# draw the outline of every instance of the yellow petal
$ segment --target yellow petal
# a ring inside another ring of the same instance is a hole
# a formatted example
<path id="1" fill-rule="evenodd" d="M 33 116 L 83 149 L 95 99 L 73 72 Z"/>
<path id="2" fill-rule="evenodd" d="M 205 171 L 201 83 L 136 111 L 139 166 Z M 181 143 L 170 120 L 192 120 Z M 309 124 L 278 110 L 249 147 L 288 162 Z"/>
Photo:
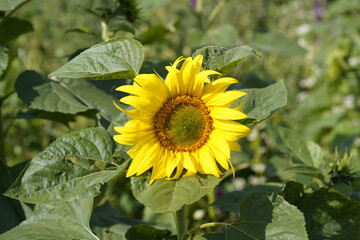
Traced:
<path id="1" fill-rule="evenodd" d="M 239 151 L 241 151 L 241 147 L 239 143 L 235 141 L 230 141 L 228 142 L 230 149 L 230 150 L 235 151 L 241 152 Z"/>
<path id="2" fill-rule="evenodd" d="M 217 93 L 224 92 L 231 84 L 239 82 L 238 81 L 238 80 L 228 77 L 224 77 L 226 78 L 221 78 L 214 81 L 205 86 L 203 93 L 202 100 L 206 100 L 207 98 L 212 96 L 212 95 Z"/>
<path id="3" fill-rule="evenodd" d="M 211 107 L 210 110 L 210 116 L 216 119 L 233 120 L 243 119 L 247 117 L 247 115 L 243 113 L 229 108 L 217 107 Z"/>
<path id="4" fill-rule="evenodd" d="M 216 160 L 225 170 L 229 170 L 229 162 L 231 165 L 230 158 L 230 149 L 228 144 L 226 140 L 216 131 L 216 130 L 212 132 L 208 141 L 209 147 L 211 149 Z"/>
<path id="5" fill-rule="evenodd" d="M 166 86 L 168 87 L 170 96 L 174 96 L 179 94 L 178 89 L 178 80 L 180 71 L 177 69 L 177 65 L 182 61 L 185 59 L 182 57 L 181 57 L 177 59 L 172 66 L 166 68 L 168 71 L 165 81 Z"/>
<path id="6" fill-rule="evenodd" d="M 234 101 L 243 96 L 247 94 L 246 93 L 241 91 L 235 90 L 231 90 L 233 91 L 228 91 L 220 93 L 215 94 L 209 97 L 205 100 L 203 101 L 205 102 L 207 106 L 218 106 L 227 107 L 231 106 L 234 102 Z"/>
<path id="7" fill-rule="evenodd" d="M 177 154 L 181 155 L 182 161 L 183 159 L 183 164 L 184 168 L 188 170 L 188 171 L 195 172 L 197 171 L 195 167 L 193 162 L 188 153 L 179 153 Z"/>
<path id="8" fill-rule="evenodd" d="M 133 85 L 123 85 L 121 86 L 120 86 L 115 89 L 116 91 L 120 91 L 135 95 L 138 95 L 138 91 L 137 93 Z"/>
<path id="9" fill-rule="evenodd" d="M 160 79 L 157 75 L 153 74 L 140 74 L 134 78 L 135 83 L 134 85 L 136 88 L 136 85 L 140 86 L 142 90 L 145 90 L 145 92 L 141 92 L 140 94 L 149 95 L 151 95 L 153 99 L 155 97 L 161 99 L 167 99 L 169 96 L 169 91 L 165 84 L 163 80 Z"/>
<path id="10" fill-rule="evenodd" d="M 207 145 L 205 145 L 198 150 L 199 156 L 200 164 L 205 174 L 211 174 L 217 177 L 220 177 L 219 172 L 220 174 L 220 171 L 217 166 L 214 158 L 215 157 L 210 154 L 210 150 Z"/>
<path id="11" fill-rule="evenodd" d="M 151 121 L 151 120 L 153 116 L 142 114 L 139 110 L 135 109 L 131 110 L 126 110 L 122 108 L 114 102 L 112 103 L 121 111 L 125 113 L 132 118 L 135 119 L 142 121 Z"/>
<path id="12" fill-rule="evenodd" d="M 190 95 L 198 97 L 200 97 L 202 96 L 205 83 L 206 83 L 210 82 L 208 78 L 209 75 L 221 74 L 217 72 L 212 70 L 206 70 L 199 73 L 195 76 L 195 83 L 194 81 L 193 89 L 189 89 Z"/>
<path id="13" fill-rule="evenodd" d="M 155 160 L 157 160 L 157 154 L 155 153 L 158 153 L 160 149 L 160 145 L 158 143 L 156 139 L 153 139 L 149 141 L 141 144 L 141 151 L 138 151 L 136 155 L 134 156 L 132 161 L 127 172 L 127 177 L 134 175 L 134 174 L 139 175 L 151 168 L 154 164 Z"/>
<path id="14" fill-rule="evenodd" d="M 229 141 L 233 141 L 246 136 L 250 133 L 250 129 L 244 125 L 234 121 L 227 120 L 213 119 L 213 124 L 214 128 L 220 131 L 221 131 L 221 135 L 222 135 Z"/>
<path id="15" fill-rule="evenodd" d="M 166 151 L 166 160 L 167 158 L 166 167 L 166 174 L 168 178 L 171 176 L 175 168 L 178 166 L 181 159 L 179 155 L 177 154 L 175 154 L 170 151 Z"/>

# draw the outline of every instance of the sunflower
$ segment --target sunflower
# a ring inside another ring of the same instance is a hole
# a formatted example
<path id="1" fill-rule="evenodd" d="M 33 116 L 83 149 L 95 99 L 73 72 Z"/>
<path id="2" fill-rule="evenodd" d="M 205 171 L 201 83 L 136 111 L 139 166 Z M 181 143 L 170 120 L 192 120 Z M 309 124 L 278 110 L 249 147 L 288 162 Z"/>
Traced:
<path id="1" fill-rule="evenodd" d="M 181 57 L 176 60 L 172 66 L 167 66 L 168 73 L 165 80 L 154 74 L 141 74 L 135 77 L 133 84 L 120 86 L 116 90 L 131 94 L 120 99 L 120 101 L 135 108 L 127 111 L 115 104 L 119 110 L 125 113 L 133 119 L 127 122 L 123 127 L 119 126 L 114 128 L 120 134 L 114 136 L 114 140 L 121 144 L 134 146 L 127 152 L 132 159 L 131 163 L 127 172 L 127 177 L 134 175 L 138 176 L 152 168 L 150 183 L 157 179 L 177 179 L 181 176 L 190 176 L 197 173 L 214 175 L 218 177 L 231 167 L 234 173 L 233 165 L 230 160 L 230 150 L 240 151 L 240 146 L 236 140 L 249 134 L 249 128 L 233 120 L 242 119 L 248 117 L 236 108 L 230 108 L 237 99 L 247 94 L 237 90 L 225 91 L 230 85 L 237 82 L 235 78 L 225 77 L 209 82 L 208 75 L 221 75 L 217 72 L 212 70 L 201 71 L 203 56 L 198 54 L 194 59 L 190 57 L 186 58 Z M 181 69 L 177 68 L 182 61 Z"/>

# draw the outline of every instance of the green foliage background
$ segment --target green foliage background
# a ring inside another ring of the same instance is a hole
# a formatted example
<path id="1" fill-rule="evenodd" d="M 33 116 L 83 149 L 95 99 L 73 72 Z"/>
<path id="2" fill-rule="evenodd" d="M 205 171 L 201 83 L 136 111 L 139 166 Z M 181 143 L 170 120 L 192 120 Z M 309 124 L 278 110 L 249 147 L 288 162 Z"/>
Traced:
<path id="1" fill-rule="evenodd" d="M 189 238 L 201 239 L 360 239 L 357 228 L 360 224 L 360 97 L 360 6 L 356 0 L 307 1 L 293 0 L 199 0 L 195 1 L 145 0 L 140 1 L 114 0 L 40 1 L 9 0 L 0 2 L 0 110 L 0 191 L 7 196 L 0 196 L 0 239 L 177 239 L 172 214 L 165 211 L 176 211 L 184 204 L 189 204 L 187 211 Z M 122 84 L 131 83 L 131 78 L 139 73 L 150 73 L 155 70 L 162 77 L 166 72 L 164 67 L 180 56 L 194 56 L 200 53 L 205 55 L 204 69 L 215 69 L 241 81 L 232 88 L 243 89 L 249 94 L 240 100 L 249 118 L 242 122 L 252 128 L 252 134 L 241 140 L 242 153 L 232 153 L 232 161 L 237 169 L 234 179 L 227 173 L 222 180 L 204 177 L 197 177 L 168 184 L 158 181 L 148 189 L 145 184 L 148 175 L 126 180 L 123 173 L 129 161 L 123 147 L 112 142 L 112 125 L 122 125 L 127 119 L 111 103 L 122 96 L 113 89 Z M 80 66 L 90 58 L 96 62 L 89 69 Z M 159 193 L 163 188 L 172 193 L 170 200 Z M 97 65 L 94 53 L 105 53 Z M 108 64 L 108 68 L 101 68 L 102 60 Z M 159 205 L 159 199 L 172 204 Z M 107 44 L 101 42 L 112 38 Z"/>

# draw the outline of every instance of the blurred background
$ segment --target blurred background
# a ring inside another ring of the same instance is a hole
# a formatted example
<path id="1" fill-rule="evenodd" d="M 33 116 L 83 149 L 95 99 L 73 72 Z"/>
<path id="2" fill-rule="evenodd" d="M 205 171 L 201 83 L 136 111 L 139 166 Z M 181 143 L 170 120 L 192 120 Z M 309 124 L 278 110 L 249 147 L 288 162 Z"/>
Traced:
<path id="1" fill-rule="evenodd" d="M 325 152 L 325 156 L 331 164 L 327 175 L 332 185 L 339 181 L 346 184 L 337 190 L 350 195 L 356 192 L 354 181 L 358 176 L 360 165 L 360 2 L 356 0 L 254 0 L 250 1 L 232 0 L 182 0 L 178 1 L 164 0 L 95 0 L 53 1 L 31 0 L 15 12 L 13 16 L 30 22 L 32 27 L 27 29 L 24 34 L 7 42 L 10 67 L 0 81 L 0 96 L 13 92 L 15 79 L 23 70 L 35 70 L 45 75 L 54 71 L 80 52 L 110 37 L 129 36 L 138 40 L 145 46 L 145 62 L 141 71 L 145 73 L 155 70 L 161 75 L 165 74 L 164 67 L 180 56 L 190 56 L 197 49 L 210 44 L 229 48 L 246 44 L 251 47 L 262 57 L 252 56 L 229 74 L 240 80 L 241 88 L 262 88 L 281 80 L 285 82 L 288 92 L 288 104 L 270 119 L 256 126 L 248 137 L 241 141 L 243 152 L 233 155 L 233 162 L 240 167 L 235 177 L 222 182 L 217 191 L 218 197 L 227 192 L 272 182 L 282 182 L 295 179 L 311 186 L 321 186 L 326 184 L 315 178 L 283 171 L 292 164 L 288 155 L 284 155 L 269 131 L 269 125 L 275 125 L 290 128 L 300 136 L 317 144 Z M 97 125 L 95 120 L 78 115 L 67 124 L 32 117 L 23 113 L 29 110 L 14 93 L 1 104 L 5 133 L 4 147 L 8 166 L 28 161 L 56 138 L 74 130 Z M 125 215 L 136 216 L 139 205 L 133 200 L 131 194 L 117 197 L 112 190 L 107 193 L 107 201 Z M 194 222 L 207 214 L 201 211 L 201 202 L 193 210 Z M 114 181 L 112 189 L 116 189 L 118 182 Z"/>

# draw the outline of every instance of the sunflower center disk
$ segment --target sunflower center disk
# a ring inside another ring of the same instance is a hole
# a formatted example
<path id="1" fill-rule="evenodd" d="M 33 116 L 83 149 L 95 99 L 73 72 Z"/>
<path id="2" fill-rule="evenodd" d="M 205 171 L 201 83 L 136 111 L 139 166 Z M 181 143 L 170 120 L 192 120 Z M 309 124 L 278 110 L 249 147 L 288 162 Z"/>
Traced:
<path id="1" fill-rule="evenodd" d="M 165 130 L 169 137 L 170 141 L 179 146 L 190 146 L 196 143 L 200 139 L 204 132 L 205 126 L 205 120 L 201 111 L 195 106 L 182 104 L 177 106 L 172 112 L 167 119 L 165 123 Z"/>
<path id="2" fill-rule="evenodd" d="M 212 123 L 212 119 L 209 115 L 209 111 L 205 104 L 200 100 L 186 95 L 184 96 L 178 96 L 167 101 L 155 116 L 154 121 L 154 129 L 157 137 L 162 145 L 170 150 L 177 151 L 193 151 L 204 145 L 207 141 L 210 133 L 213 129 Z"/>

